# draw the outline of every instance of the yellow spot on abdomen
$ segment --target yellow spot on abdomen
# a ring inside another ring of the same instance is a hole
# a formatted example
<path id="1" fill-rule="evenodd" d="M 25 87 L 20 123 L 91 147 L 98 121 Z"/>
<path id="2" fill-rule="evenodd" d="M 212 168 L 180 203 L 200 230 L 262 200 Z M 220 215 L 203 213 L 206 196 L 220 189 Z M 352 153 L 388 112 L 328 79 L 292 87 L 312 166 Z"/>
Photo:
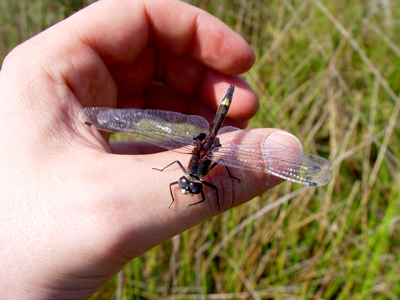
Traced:
<path id="1" fill-rule="evenodd" d="M 225 98 L 222 102 L 221 105 L 224 105 L 229 106 L 229 102 L 231 100 L 229 98 Z"/>

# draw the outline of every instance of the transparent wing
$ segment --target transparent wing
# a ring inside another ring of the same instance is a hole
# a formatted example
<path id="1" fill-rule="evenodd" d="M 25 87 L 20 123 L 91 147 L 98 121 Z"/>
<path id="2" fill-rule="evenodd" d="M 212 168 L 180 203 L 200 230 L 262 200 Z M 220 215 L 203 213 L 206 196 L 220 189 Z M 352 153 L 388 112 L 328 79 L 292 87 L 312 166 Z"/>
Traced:
<path id="1" fill-rule="evenodd" d="M 221 146 L 213 150 L 211 157 L 212 161 L 221 163 L 220 159 L 228 166 L 268 173 L 284 179 L 310 186 L 320 186 L 329 183 L 332 177 L 328 169 L 332 164 L 325 159 L 301 150 L 284 145 L 252 132 L 228 126 L 221 128 L 218 136 Z M 82 122 L 95 126 L 98 130 L 133 135 L 163 148 L 189 154 L 193 149 L 193 138 L 200 134 L 209 132 L 209 122 L 200 116 L 189 116 L 174 112 L 154 110 L 95 108 L 85 108 L 79 112 L 79 117 Z"/>
<path id="2" fill-rule="evenodd" d="M 88 125 L 92 125 L 100 130 L 116 133 L 122 133 L 135 136 L 143 140 L 164 148 L 184 153 L 190 153 L 193 149 L 193 138 L 197 136 L 201 133 L 209 133 L 209 124 L 207 120 L 202 117 L 193 115 L 185 115 L 180 113 L 167 111 L 157 110 L 125 109 L 117 109 L 92 107 L 82 109 L 79 113 L 79 119 Z"/>
<path id="3" fill-rule="evenodd" d="M 270 174 L 278 177 L 305 185 L 316 186 L 321 186 L 330 182 L 332 176 L 328 169 L 331 165 L 329 161 L 323 158 L 301 150 L 287 146 L 273 140 L 246 130 L 229 127 L 228 129 L 222 128 L 221 133 L 218 137 L 220 141 L 221 146 L 214 150 L 212 154 L 211 160 L 215 162 L 222 159 L 227 166 L 258 171 Z"/>

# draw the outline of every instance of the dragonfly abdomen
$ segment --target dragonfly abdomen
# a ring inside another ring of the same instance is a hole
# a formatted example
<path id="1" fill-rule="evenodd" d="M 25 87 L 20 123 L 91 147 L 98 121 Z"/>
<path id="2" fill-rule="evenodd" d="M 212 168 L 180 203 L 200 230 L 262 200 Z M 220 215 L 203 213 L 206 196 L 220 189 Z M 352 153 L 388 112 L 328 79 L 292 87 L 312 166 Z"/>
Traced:
<path id="1" fill-rule="evenodd" d="M 234 91 L 234 85 L 230 85 L 225 96 L 224 97 L 217 111 L 211 127 L 210 132 L 215 134 L 215 136 L 222 125 L 225 118 L 227 114 L 231 104 Z"/>

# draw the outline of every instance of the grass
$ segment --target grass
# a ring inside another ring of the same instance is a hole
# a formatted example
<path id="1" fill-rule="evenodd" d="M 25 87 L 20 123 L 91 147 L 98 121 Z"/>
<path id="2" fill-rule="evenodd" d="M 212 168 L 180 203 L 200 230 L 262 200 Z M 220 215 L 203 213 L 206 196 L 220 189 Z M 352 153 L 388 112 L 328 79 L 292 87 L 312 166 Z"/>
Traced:
<path id="1" fill-rule="evenodd" d="M 243 76 L 260 97 L 261 109 L 249 127 L 277 127 L 291 132 L 298 136 L 308 151 L 330 159 L 333 163 L 333 180 L 327 187 L 309 188 L 287 182 L 243 205 L 199 225 L 171 239 L 130 262 L 118 276 L 108 282 L 92 299 L 354 299 L 400 299 L 400 287 L 399 169 L 400 150 L 399 117 L 400 101 L 398 95 L 400 91 L 400 2 L 392 0 L 336 0 L 301 0 L 261 1 L 193 0 L 193 4 L 207 10 L 241 34 L 254 48 L 257 58 L 255 66 Z M 4 56 L 15 45 L 88 4 L 88 1 L 22 1 L 0 0 L 2 40 L 0 44 L 0 55 Z"/>

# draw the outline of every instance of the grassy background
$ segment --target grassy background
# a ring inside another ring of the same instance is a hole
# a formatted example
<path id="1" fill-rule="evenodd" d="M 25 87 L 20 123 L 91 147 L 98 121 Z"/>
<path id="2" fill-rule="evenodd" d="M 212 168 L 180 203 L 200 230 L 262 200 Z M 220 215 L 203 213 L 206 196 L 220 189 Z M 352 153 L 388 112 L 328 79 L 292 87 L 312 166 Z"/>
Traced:
<path id="1" fill-rule="evenodd" d="M 260 97 L 261 109 L 249 127 L 277 127 L 291 132 L 298 136 L 308 151 L 330 159 L 333 163 L 333 181 L 326 187 L 310 188 L 287 182 L 245 204 L 199 225 L 164 243 L 130 262 L 118 276 L 111 280 L 91 299 L 396 299 L 400 299 L 400 270 L 399 253 L 400 239 L 399 216 L 400 182 L 399 178 L 400 140 L 398 118 L 400 103 L 398 96 L 400 89 L 400 2 L 393 0 L 301 0 L 262 1 L 192 0 L 193 4 L 208 11 L 222 20 L 242 35 L 254 48 L 257 58 L 256 66 L 243 75 Z M 16 45 L 93 1 L 40 0 L 28 1 L 0 0 L 1 58 Z"/>

